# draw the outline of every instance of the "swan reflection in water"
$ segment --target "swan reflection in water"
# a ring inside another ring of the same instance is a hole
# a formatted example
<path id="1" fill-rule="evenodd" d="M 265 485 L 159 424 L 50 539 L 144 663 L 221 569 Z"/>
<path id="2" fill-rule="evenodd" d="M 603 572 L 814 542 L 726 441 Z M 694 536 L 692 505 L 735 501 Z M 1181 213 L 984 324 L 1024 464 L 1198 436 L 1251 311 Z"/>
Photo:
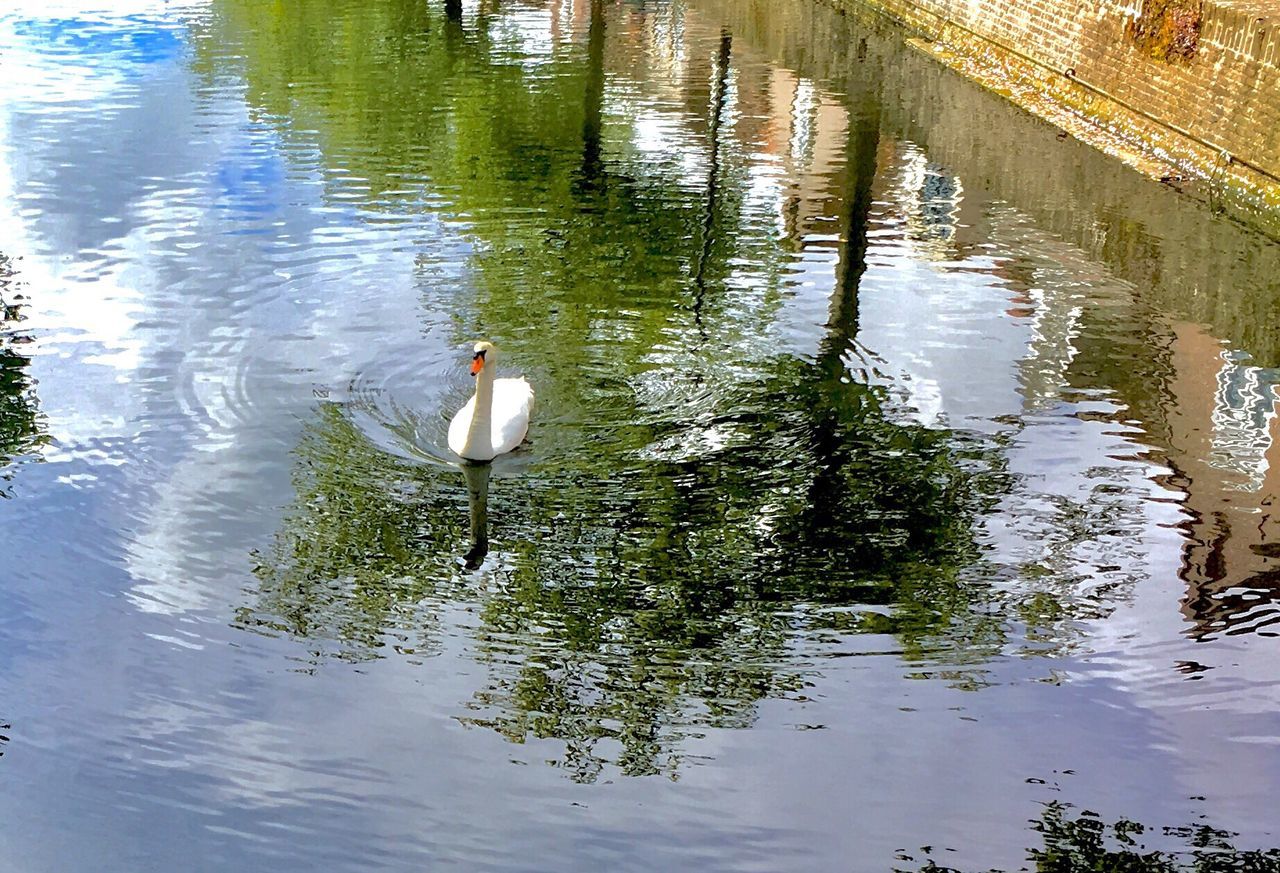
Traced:
<path id="1" fill-rule="evenodd" d="M 492 466 L 491 462 L 477 462 L 463 461 L 461 468 L 467 484 L 471 539 L 471 548 L 464 556 L 464 566 L 469 570 L 475 570 L 480 566 L 488 552 L 487 510 L 488 488 Z"/>

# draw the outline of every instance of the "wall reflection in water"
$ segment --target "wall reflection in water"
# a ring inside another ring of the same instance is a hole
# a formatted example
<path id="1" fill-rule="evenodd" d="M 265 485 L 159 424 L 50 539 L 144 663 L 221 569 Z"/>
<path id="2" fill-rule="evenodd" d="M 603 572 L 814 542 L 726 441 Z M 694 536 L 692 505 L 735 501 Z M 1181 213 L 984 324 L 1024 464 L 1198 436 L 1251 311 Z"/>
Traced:
<path id="1" fill-rule="evenodd" d="M 1007 359 L 1024 372 L 1020 389 L 1028 404 L 1054 402 L 1077 391 L 1110 398 L 1112 408 L 1104 413 L 1122 427 L 1135 427 L 1134 450 L 1165 467 L 1154 475 L 1184 509 L 1183 610 L 1198 635 L 1259 630 L 1277 619 L 1272 504 L 1276 365 L 1280 360 L 1280 337 L 1273 327 L 1275 302 L 1280 295 L 1280 246 L 1225 221 L 1208 219 L 1195 202 L 1162 196 L 1155 186 L 1075 144 L 1077 173 L 1044 173 L 1054 131 L 979 97 L 936 99 L 943 85 L 899 62 L 903 51 L 888 35 L 878 40 L 874 24 L 864 23 L 887 88 L 902 96 L 905 111 L 885 113 L 887 131 L 916 145 L 937 163 L 929 169 L 904 166 L 902 216 L 910 236 L 946 269 L 992 252 L 991 240 L 1021 236 L 1031 227 L 1059 238 L 1077 266 L 1016 256 L 997 258 L 990 271 L 1008 279 L 1009 317 L 1033 324 L 1033 338 Z M 807 68 L 839 88 L 847 87 L 858 58 L 858 41 L 824 33 L 822 12 L 802 8 L 789 11 L 787 27 L 761 26 L 758 2 L 717 4 L 775 57 Z"/>

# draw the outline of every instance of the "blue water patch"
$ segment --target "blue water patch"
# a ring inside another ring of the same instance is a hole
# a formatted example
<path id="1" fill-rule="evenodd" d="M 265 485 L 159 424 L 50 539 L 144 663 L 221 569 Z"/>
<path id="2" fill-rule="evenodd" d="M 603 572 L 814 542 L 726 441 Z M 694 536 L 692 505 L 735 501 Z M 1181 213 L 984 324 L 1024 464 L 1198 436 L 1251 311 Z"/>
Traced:
<path id="1" fill-rule="evenodd" d="M 235 145 L 219 163 L 217 169 L 218 208 L 249 217 L 260 217 L 279 211 L 285 178 L 285 165 L 274 136 L 266 131 L 248 131 L 252 137 L 256 133 L 257 137 Z"/>
<path id="2" fill-rule="evenodd" d="M 16 33 L 59 53 L 115 62 L 124 68 L 152 66 L 172 61 L 182 56 L 185 45 L 184 35 L 181 29 L 165 21 L 136 15 L 123 17 L 110 23 L 72 18 L 64 19 L 29 19 L 17 21 L 14 26 Z"/>

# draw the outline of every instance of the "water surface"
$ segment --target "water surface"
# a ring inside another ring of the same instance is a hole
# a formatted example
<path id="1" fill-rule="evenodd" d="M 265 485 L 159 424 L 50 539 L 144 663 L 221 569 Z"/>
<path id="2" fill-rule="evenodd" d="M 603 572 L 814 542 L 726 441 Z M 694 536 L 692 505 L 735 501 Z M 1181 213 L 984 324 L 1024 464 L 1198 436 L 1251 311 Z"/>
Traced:
<path id="1" fill-rule="evenodd" d="M 477 2 L 456 19 L 423 0 L 130 0 L 9 4 L 0 27 L 0 519 L 9 554 L 0 570 L 0 856 L 13 871 L 556 869 L 857 870 L 1018 867 L 1130 850 L 1162 863 L 1278 864 L 1280 781 L 1280 534 L 1274 519 L 1280 256 L 1276 244 L 1114 164 L 934 65 L 884 21 L 797 0 Z M 527 374 L 539 401 L 527 446 L 466 477 L 444 448 L 447 417 L 468 395 L 468 343 L 479 336 L 499 343 L 503 372 Z M 488 549 L 475 549 L 482 492 Z"/>

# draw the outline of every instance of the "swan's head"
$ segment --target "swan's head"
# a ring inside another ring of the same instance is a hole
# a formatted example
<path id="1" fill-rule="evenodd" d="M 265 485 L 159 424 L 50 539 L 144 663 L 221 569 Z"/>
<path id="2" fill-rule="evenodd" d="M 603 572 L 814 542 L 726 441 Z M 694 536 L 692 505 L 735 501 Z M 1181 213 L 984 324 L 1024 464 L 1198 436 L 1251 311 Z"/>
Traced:
<path id="1" fill-rule="evenodd" d="M 496 355 L 496 348 L 492 343 L 485 341 L 476 342 L 473 348 L 473 356 L 471 366 L 471 373 L 476 376 L 487 366 L 492 366 Z"/>

